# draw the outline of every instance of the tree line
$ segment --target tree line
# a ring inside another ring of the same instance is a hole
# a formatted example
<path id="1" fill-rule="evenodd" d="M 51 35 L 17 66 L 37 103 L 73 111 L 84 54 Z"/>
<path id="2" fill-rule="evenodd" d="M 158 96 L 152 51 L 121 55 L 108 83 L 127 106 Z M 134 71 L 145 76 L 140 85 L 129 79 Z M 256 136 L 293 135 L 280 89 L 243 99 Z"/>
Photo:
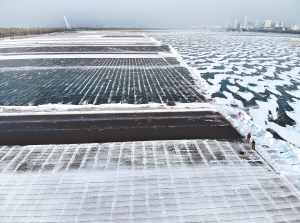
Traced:
<path id="1" fill-rule="evenodd" d="M 0 28 L 0 37 L 8 37 L 17 36 L 39 34 L 44 34 L 58 32 L 71 31 L 64 28 L 32 28 L 28 29 L 20 28 Z"/>

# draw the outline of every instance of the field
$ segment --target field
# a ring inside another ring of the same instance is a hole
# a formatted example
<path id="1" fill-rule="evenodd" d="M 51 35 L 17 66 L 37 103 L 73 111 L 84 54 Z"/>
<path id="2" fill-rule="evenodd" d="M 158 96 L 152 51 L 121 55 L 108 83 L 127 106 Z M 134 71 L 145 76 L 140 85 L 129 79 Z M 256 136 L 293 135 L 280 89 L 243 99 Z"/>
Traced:
<path id="1" fill-rule="evenodd" d="M 0 70 L 1 83 L 0 100 L 0 105 L 10 106 L 15 105 L 22 106 L 26 105 L 57 104 L 91 104 L 96 105 L 110 103 L 144 104 L 149 102 L 166 103 L 170 101 L 187 102 L 199 102 L 203 100 L 203 96 L 199 94 L 193 85 L 193 81 L 187 70 L 181 67 L 171 67 L 166 60 L 155 58 L 138 58 L 126 59 L 122 58 L 88 59 L 75 59 L 46 59 L 2 61 L 1 66 L 6 68 L 12 65 L 19 64 L 18 68 L 14 67 L 9 69 Z"/>

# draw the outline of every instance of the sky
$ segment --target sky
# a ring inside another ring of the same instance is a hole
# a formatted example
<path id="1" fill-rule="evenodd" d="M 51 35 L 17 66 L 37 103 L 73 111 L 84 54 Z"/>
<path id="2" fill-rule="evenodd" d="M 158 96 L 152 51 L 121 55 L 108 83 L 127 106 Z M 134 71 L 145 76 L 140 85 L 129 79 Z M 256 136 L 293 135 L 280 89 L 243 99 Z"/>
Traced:
<path id="1" fill-rule="evenodd" d="M 13 27 L 34 28 L 38 27 L 42 28 L 47 27 L 66 27 L 63 17 L 65 15 L 71 27 L 93 27 L 98 26 L 106 28 L 110 27 L 131 28 L 135 26 L 137 28 L 165 28 L 170 29 L 183 28 L 187 28 L 191 26 L 201 26 L 203 25 L 216 26 L 220 25 L 225 28 L 232 25 L 236 18 L 240 23 L 245 14 L 251 22 L 257 20 L 261 23 L 265 20 L 293 22 L 300 25 L 300 0 L 146 0 L 42 0 L 0 0 L 0 27 Z"/>

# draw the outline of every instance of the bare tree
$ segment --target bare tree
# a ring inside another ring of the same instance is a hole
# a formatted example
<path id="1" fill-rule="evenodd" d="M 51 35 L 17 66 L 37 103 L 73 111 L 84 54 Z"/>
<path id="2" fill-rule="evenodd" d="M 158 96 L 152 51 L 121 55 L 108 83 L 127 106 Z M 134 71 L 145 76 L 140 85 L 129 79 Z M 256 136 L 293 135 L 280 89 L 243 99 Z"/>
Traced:
<path id="1" fill-rule="evenodd" d="M 0 26 L 0 37 L 10 37 L 28 35 L 36 35 L 50 33 L 60 32 L 71 31 L 64 28 L 35 28 L 31 29 L 15 28 L 16 27 L 8 28 L 1 28 Z"/>

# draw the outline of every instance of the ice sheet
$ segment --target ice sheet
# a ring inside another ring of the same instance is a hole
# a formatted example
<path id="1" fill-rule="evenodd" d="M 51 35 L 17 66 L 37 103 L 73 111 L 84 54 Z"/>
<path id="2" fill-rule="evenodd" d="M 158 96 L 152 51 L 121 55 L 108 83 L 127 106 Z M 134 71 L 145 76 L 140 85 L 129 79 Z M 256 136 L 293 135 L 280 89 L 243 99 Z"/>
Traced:
<path id="1" fill-rule="evenodd" d="M 260 154 L 279 172 L 287 175 L 300 189 L 299 153 L 300 123 L 299 117 L 300 109 L 300 96 L 295 87 L 300 91 L 299 62 L 300 48 L 292 44 L 299 41 L 295 35 L 287 35 L 252 33 L 224 33 L 202 32 L 180 32 L 176 33 L 153 33 L 155 38 L 172 45 L 182 57 L 186 61 L 192 65 L 197 63 L 199 67 L 198 73 L 211 84 L 210 91 L 216 96 L 213 100 L 238 129 L 245 136 L 250 130 L 257 142 Z M 276 139 L 266 129 L 271 129 L 286 141 Z M 245 103 L 235 98 L 235 92 L 247 101 Z M 296 122 L 292 127 L 286 115 Z M 223 91 L 226 86 L 231 92 Z M 227 97 L 220 98 L 220 92 Z M 238 112 L 242 112 L 242 117 L 238 116 Z M 240 85 L 243 90 L 239 88 L 234 84 Z M 280 126 L 274 120 L 281 122 Z M 291 107 L 295 111 L 289 111 Z"/>
<path id="2" fill-rule="evenodd" d="M 227 86 L 227 87 L 231 92 L 235 92 L 239 91 L 239 87 L 235 86 Z"/>
<path id="3" fill-rule="evenodd" d="M 248 101 L 249 101 L 255 96 L 250 92 L 238 92 L 239 95 Z"/>

